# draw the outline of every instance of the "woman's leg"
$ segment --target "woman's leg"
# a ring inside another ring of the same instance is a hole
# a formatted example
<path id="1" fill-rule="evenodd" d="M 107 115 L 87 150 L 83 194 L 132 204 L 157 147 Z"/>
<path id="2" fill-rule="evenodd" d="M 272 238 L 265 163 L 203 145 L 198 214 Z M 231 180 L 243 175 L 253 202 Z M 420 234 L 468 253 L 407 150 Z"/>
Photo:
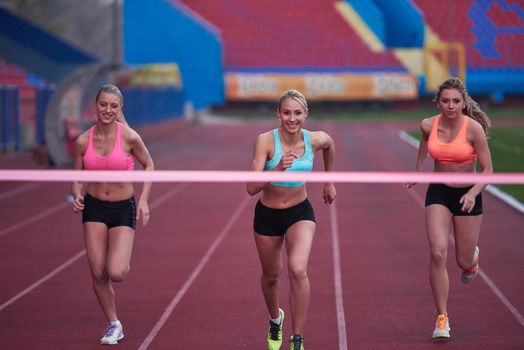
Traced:
<path id="1" fill-rule="evenodd" d="M 447 262 L 447 257 L 449 234 L 451 228 L 452 216 L 450 212 L 445 206 L 434 204 L 425 207 L 426 217 L 426 227 L 430 251 L 430 265 L 429 269 L 430 281 L 436 307 L 437 313 L 447 315 L 447 303 L 449 292 L 449 282 L 446 264 Z"/>
<path id="2" fill-rule="evenodd" d="M 282 236 L 266 236 L 254 233 L 255 242 L 262 268 L 261 283 L 261 287 L 270 317 L 274 319 L 279 318 L 279 295 L 278 295 L 280 280 L 282 269 L 282 260 L 281 251 L 284 239 Z"/>
<path id="3" fill-rule="evenodd" d="M 131 227 L 121 226 L 108 230 L 105 224 L 97 222 L 85 222 L 84 226 L 86 251 L 92 274 L 94 290 L 100 305 L 108 321 L 112 322 L 118 319 L 116 311 L 114 290 L 111 285 L 110 281 L 118 282 L 122 281 L 128 272 L 134 237 L 134 231 Z"/>
<path id="4" fill-rule="evenodd" d="M 114 291 L 110 283 L 106 269 L 106 264 L 108 249 L 108 239 L 109 233 L 106 225 L 98 222 L 84 222 L 84 234 L 87 256 L 92 275 L 93 289 L 100 305 L 108 321 L 116 321 L 117 317 L 114 299 Z"/>
<path id="5" fill-rule="evenodd" d="M 310 286 L 308 276 L 308 262 L 315 232 L 316 223 L 312 221 L 305 220 L 294 223 L 286 232 L 286 248 L 288 256 L 288 270 L 290 281 L 290 301 L 292 320 L 293 335 L 303 335 L 304 328 L 310 301 Z"/>
<path id="6" fill-rule="evenodd" d="M 458 266 L 463 270 L 468 270 L 475 266 L 478 262 L 478 257 L 475 252 L 478 242 L 482 219 L 482 215 L 476 216 L 453 216 L 453 222 L 456 246 L 456 257 Z"/>
<path id="7" fill-rule="evenodd" d="M 120 226 L 109 229 L 109 240 L 106 267 L 107 273 L 111 281 L 120 282 L 125 278 L 130 269 L 130 263 L 134 239 L 135 231 L 133 228 L 125 226 Z"/>

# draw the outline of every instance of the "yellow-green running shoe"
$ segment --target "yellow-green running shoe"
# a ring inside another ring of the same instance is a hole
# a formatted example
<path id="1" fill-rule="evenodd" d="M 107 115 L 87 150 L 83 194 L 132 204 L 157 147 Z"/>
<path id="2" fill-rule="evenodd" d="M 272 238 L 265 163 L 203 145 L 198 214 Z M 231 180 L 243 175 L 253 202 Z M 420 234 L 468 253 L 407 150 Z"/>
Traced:
<path id="1" fill-rule="evenodd" d="M 279 308 L 279 313 L 281 318 L 280 323 L 281 324 L 276 324 L 271 321 L 272 320 L 269 321 L 270 325 L 267 337 L 268 345 L 268 349 L 271 350 L 279 350 L 281 346 L 282 342 L 282 333 L 284 317 L 285 315 L 283 310 Z"/>
<path id="2" fill-rule="evenodd" d="M 290 342 L 290 350 L 304 350 L 303 339 L 303 337 L 299 335 L 295 335 L 291 337 Z"/>

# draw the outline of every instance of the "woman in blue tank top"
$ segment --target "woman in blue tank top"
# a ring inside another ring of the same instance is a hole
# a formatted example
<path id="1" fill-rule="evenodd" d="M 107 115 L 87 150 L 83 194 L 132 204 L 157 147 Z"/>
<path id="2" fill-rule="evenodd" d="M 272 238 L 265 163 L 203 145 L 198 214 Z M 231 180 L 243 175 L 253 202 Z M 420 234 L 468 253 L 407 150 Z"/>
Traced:
<path id="1" fill-rule="evenodd" d="M 292 349 L 303 349 L 303 334 L 310 298 L 310 290 L 307 267 L 316 226 L 313 208 L 307 198 L 306 186 L 302 181 L 292 182 L 251 182 L 247 184 L 247 191 L 251 196 L 261 193 L 255 208 L 254 225 L 254 237 L 262 267 L 261 286 L 270 318 L 270 325 L 267 337 L 268 349 L 279 349 L 282 343 L 282 333 L 284 312 L 279 306 L 278 290 L 282 267 L 282 248 L 285 242 L 288 254 L 288 272 L 290 280 L 290 304 L 294 306 L 291 311 L 292 333 L 291 339 Z M 313 158 L 316 151 L 322 150 L 325 171 L 334 171 L 335 148 L 333 139 L 323 131 L 309 131 L 302 128 L 308 113 L 307 101 L 301 93 L 295 90 L 289 90 L 280 97 L 277 112 L 280 123 L 279 128 L 262 133 L 257 137 L 249 170 L 258 171 L 311 171 L 313 167 Z M 336 196 L 334 183 L 325 183 L 323 194 L 324 203 L 331 204 Z"/>

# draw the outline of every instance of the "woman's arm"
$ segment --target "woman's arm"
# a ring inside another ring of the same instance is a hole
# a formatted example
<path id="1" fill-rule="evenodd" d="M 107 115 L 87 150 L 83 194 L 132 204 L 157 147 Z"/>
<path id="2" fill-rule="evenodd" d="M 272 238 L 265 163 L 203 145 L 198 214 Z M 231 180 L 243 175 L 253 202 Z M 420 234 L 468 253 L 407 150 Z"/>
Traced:
<path id="1" fill-rule="evenodd" d="M 75 150 L 73 162 L 73 166 L 74 170 L 83 170 L 83 155 L 87 146 L 87 137 L 85 133 L 78 136 L 75 142 Z M 76 212 L 82 211 L 84 209 L 83 182 L 76 181 L 72 183 L 73 209 Z"/>
<path id="2" fill-rule="evenodd" d="M 480 166 L 480 172 L 486 174 L 493 173 L 493 169 L 491 156 L 486 134 L 479 123 L 475 123 L 471 123 L 471 140 L 474 148 L 477 154 L 477 158 Z M 477 183 L 459 200 L 462 205 L 462 210 L 469 213 L 473 209 L 475 202 L 475 198 L 488 184 Z"/>
<path id="3" fill-rule="evenodd" d="M 249 170 L 256 171 L 264 171 L 265 163 L 271 151 L 271 145 L 275 142 L 271 133 L 267 132 L 258 136 L 255 143 L 253 155 L 249 168 Z M 293 161 L 297 157 L 291 153 L 293 152 L 288 152 L 283 155 L 278 164 L 272 169 L 267 171 L 283 171 L 292 166 Z M 252 196 L 263 190 L 270 182 L 247 182 L 247 191 L 250 196 Z"/>
<path id="4" fill-rule="evenodd" d="M 249 170 L 256 171 L 264 171 L 264 166 L 268 156 L 268 150 L 267 143 L 270 142 L 268 134 L 259 134 L 255 142 L 253 154 L 252 158 L 250 163 Z M 249 195 L 252 196 L 262 191 L 269 182 L 248 182 L 246 187 Z M 277 166 L 275 169 L 279 167 Z"/>
<path id="5" fill-rule="evenodd" d="M 139 134 L 135 131 L 129 128 L 130 134 L 130 141 L 131 151 L 133 155 L 142 166 L 145 171 L 154 171 L 154 164 L 151 156 L 148 150 Z M 148 223 L 150 215 L 148 205 L 148 201 L 151 189 L 152 182 L 144 182 L 140 196 L 138 201 L 137 220 L 142 216 L 143 223 L 144 227 Z"/>
<path id="6" fill-rule="evenodd" d="M 419 143 L 418 151 L 417 156 L 416 165 L 415 167 L 416 171 L 421 172 L 423 171 L 423 166 L 426 158 L 428 154 L 428 143 L 429 135 L 432 125 L 429 117 L 421 122 L 420 129 L 422 133 L 422 137 Z M 413 187 L 417 183 L 407 183 L 405 187 L 409 188 Z"/>
<path id="7" fill-rule="evenodd" d="M 323 156 L 324 169 L 326 172 L 330 171 L 334 171 L 335 163 L 335 145 L 334 141 L 331 136 L 326 133 L 321 131 L 315 133 L 315 148 L 322 150 Z M 323 197 L 325 203 L 330 204 L 335 200 L 336 196 L 336 191 L 334 183 L 329 182 L 324 184 Z"/>

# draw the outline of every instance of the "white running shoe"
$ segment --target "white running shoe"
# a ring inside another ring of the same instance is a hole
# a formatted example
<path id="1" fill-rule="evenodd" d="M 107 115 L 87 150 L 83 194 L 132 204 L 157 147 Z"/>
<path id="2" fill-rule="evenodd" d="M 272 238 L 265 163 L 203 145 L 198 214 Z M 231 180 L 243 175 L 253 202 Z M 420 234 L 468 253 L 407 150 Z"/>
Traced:
<path id="1" fill-rule="evenodd" d="M 447 316 L 442 314 L 439 314 L 437 318 L 434 331 L 432 337 L 435 338 L 450 338 L 450 331 L 449 320 Z"/>
<path id="2" fill-rule="evenodd" d="M 124 337 L 123 328 L 120 322 L 116 323 L 118 324 L 113 324 L 109 323 L 105 329 L 102 337 L 100 340 L 100 344 L 106 344 L 111 345 L 118 344 L 118 341 L 122 340 Z"/>

